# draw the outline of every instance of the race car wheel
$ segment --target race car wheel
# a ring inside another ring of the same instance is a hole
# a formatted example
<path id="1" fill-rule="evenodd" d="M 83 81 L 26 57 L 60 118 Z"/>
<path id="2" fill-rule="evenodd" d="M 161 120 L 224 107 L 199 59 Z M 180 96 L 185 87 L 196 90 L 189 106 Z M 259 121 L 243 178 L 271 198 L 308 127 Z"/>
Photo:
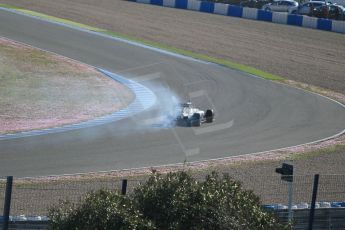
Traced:
<path id="1" fill-rule="evenodd" d="M 201 117 L 199 113 L 194 113 L 191 119 L 191 126 L 201 126 Z"/>
<path id="2" fill-rule="evenodd" d="M 197 120 L 193 120 L 191 126 L 200 127 L 201 125 L 201 119 L 195 119 Z"/>
<path id="3" fill-rule="evenodd" d="M 214 118 L 214 114 L 213 110 L 209 110 L 211 109 L 207 110 L 206 110 L 205 114 L 206 122 L 210 123 L 213 122 Z"/>

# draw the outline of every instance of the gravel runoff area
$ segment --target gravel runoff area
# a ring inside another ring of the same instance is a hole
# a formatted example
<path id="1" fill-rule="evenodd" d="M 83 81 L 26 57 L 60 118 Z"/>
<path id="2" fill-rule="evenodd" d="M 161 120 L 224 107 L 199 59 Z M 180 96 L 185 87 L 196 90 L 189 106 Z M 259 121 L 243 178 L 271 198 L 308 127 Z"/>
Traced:
<path id="1" fill-rule="evenodd" d="M 119 0 L 0 0 L 0 3 L 13 5 L 86 24 L 142 39 L 224 59 L 250 66 L 290 79 L 333 90 L 339 92 L 345 92 L 345 35 L 336 33 L 244 19 L 155 6 Z"/>
<path id="2" fill-rule="evenodd" d="M 53 54 L 42 51 L 26 45 L 17 43 L 0 37 L 0 134 L 10 133 L 28 130 L 55 127 L 87 120 L 116 111 L 126 106 L 132 101 L 134 96 L 128 88 L 101 74 L 93 68 L 69 59 Z"/>
<path id="3" fill-rule="evenodd" d="M 312 85 L 340 93 L 345 92 L 345 35 L 329 32 L 269 23 L 249 20 L 160 7 L 117 0 L 76 0 L 72 1 L 64 0 L 0 0 L 0 2 L 13 5 L 86 24 L 143 39 L 232 61 L 254 67 L 299 82 L 308 84 L 301 87 L 308 88 Z M 279 186 L 279 177 L 274 171 L 285 159 L 292 160 L 296 167 L 296 175 L 303 175 L 316 173 L 325 174 L 345 174 L 345 157 L 344 137 L 322 144 L 300 149 L 292 149 L 240 158 L 219 162 L 195 166 L 204 170 L 194 172 L 200 176 L 209 170 L 216 169 L 223 172 L 228 172 L 235 178 L 240 180 L 249 188 L 253 189 L 256 185 Z M 124 177 L 143 175 L 150 170 L 146 170 L 114 172 L 109 174 Z M 157 170 L 162 171 L 186 168 L 185 166 Z M 343 195 L 345 190 L 334 192 Z M 294 152 L 299 152 L 305 154 L 291 154 Z M 336 147 L 328 147 L 336 143 Z M 310 198 L 308 193 L 304 198 Z M 292 83 L 301 86 L 298 82 Z M 327 191 L 332 194 L 332 189 Z M 270 198 L 263 201 L 269 202 Z M 262 190 L 258 194 L 263 195 Z M 338 99 L 344 97 L 340 95 Z M 325 150 L 316 150 L 321 148 Z"/>

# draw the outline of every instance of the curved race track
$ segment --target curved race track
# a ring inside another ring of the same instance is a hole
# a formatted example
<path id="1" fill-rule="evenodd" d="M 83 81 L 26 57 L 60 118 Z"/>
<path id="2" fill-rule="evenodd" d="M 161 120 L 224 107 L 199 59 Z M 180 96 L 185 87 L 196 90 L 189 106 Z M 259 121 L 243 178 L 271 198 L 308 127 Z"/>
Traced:
<path id="1" fill-rule="evenodd" d="M 341 105 L 323 97 L 251 76 L 221 66 L 199 62 L 181 58 L 121 42 L 116 40 L 24 16 L 0 10 L 0 35 L 66 56 L 97 67 L 103 68 L 129 78 L 144 79 L 141 83 L 154 90 L 160 99 L 166 98 L 163 104 L 167 104 L 170 98 L 166 99 L 168 88 L 185 100 L 191 97 L 194 102 L 201 107 L 213 107 L 217 113 L 216 122 L 197 128 L 178 127 L 171 129 L 161 129 L 156 125 L 147 128 L 146 121 L 156 115 L 159 108 L 154 108 L 137 116 L 113 123 L 67 132 L 0 141 L 0 175 L 29 176 L 76 173 L 142 167 L 202 160 L 263 151 L 297 145 L 329 137 L 342 131 L 345 127 L 345 109 Z"/>

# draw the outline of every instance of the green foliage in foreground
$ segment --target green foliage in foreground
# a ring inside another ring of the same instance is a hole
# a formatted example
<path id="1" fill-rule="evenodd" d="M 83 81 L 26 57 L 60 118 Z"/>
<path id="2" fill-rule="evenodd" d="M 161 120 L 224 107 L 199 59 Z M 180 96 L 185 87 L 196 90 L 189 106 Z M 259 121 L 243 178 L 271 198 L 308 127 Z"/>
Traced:
<path id="1" fill-rule="evenodd" d="M 88 194 L 85 198 L 82 203 L 76 206 L 66 201 L 62 202 L 57 206 L 52 208 L 49 212 L 49 217 L 51 220 L 49 229 L 60 230 L 70 230 L 74 229 L 77 230 L 116 229 L 121 229 L 125 230 L 130 229 L 155 229 L 152 224 L 143 217 L 134 207 L 129 197 L 123 196 L 117 192 L 101 190 L 97 192 Z"/>
<path id="2" fill-rule="evenodd" d="M 288 229 L 289 227 L 281 224 L 270 214 L 263 211 L 260 206 L 259 198 L 250 191 L 244 190 L 240 183 L 225 175 L 221 177 L 215 173 L 207 176 L 205 181 L 200 182 L 191 177 L 190 173 L 182 172 L 168 174 L 164 176 L 154 173 L 147 182 L 140 186 L 129 196 L 122 196 L 118 192 L 106 191 L 99 191 L 95 193 L 91 193 L 78 205 L 74 206 L 66 202 L 52 208 L 49 215 L 51 220 L 50 229 L 168 229 L 266 229 Z"/>

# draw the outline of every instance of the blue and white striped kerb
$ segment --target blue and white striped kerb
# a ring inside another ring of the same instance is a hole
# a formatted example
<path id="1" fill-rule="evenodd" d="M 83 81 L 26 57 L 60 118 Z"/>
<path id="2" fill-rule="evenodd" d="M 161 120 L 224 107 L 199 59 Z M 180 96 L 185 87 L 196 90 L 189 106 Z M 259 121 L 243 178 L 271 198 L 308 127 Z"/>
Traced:
<path id="1" fill-rule="evenodd" d="M 317 29 L 342 33 L 345 33 L 345 21 L 337 21 L 333 20 L 316 18 L 305 16 L 284 13 L 274 12 L 270 12 L 253 8 L 246 8 L 221 3 L 217 3 L 205 1 L 193 0 L 131 0 L 135 2 L 143 3 L 161 6 L 170 7 L 181 9 L 191 10 L 203 12 L 243 18 L 270 22 L 290 25 Z"/>
<path id="2" fill-rule="evenodd" d="M 73 130 L 100 125 L 121 120 L 129 117 L 139 113 L 150 108 L 155 104 L 157 99 L 155 94 L 150 90 L 144 86 L 134 81 L 130 80 L 108 71 L 103 69 L 96 69 L 108 77 L 114 80 L 119 82 L 127 87 L 135 94 L 135 98 L 133 102 L 127 107 L 113 113 L 109 115 L 104 116 L 91 120 L 75 124 L 67 125 L 63 126 L 37 130 L 28 131 L 9 134 L 0 135 L 0 141 L 2 140 L 18 138 L 34 136 L 61 132 Z"/>

